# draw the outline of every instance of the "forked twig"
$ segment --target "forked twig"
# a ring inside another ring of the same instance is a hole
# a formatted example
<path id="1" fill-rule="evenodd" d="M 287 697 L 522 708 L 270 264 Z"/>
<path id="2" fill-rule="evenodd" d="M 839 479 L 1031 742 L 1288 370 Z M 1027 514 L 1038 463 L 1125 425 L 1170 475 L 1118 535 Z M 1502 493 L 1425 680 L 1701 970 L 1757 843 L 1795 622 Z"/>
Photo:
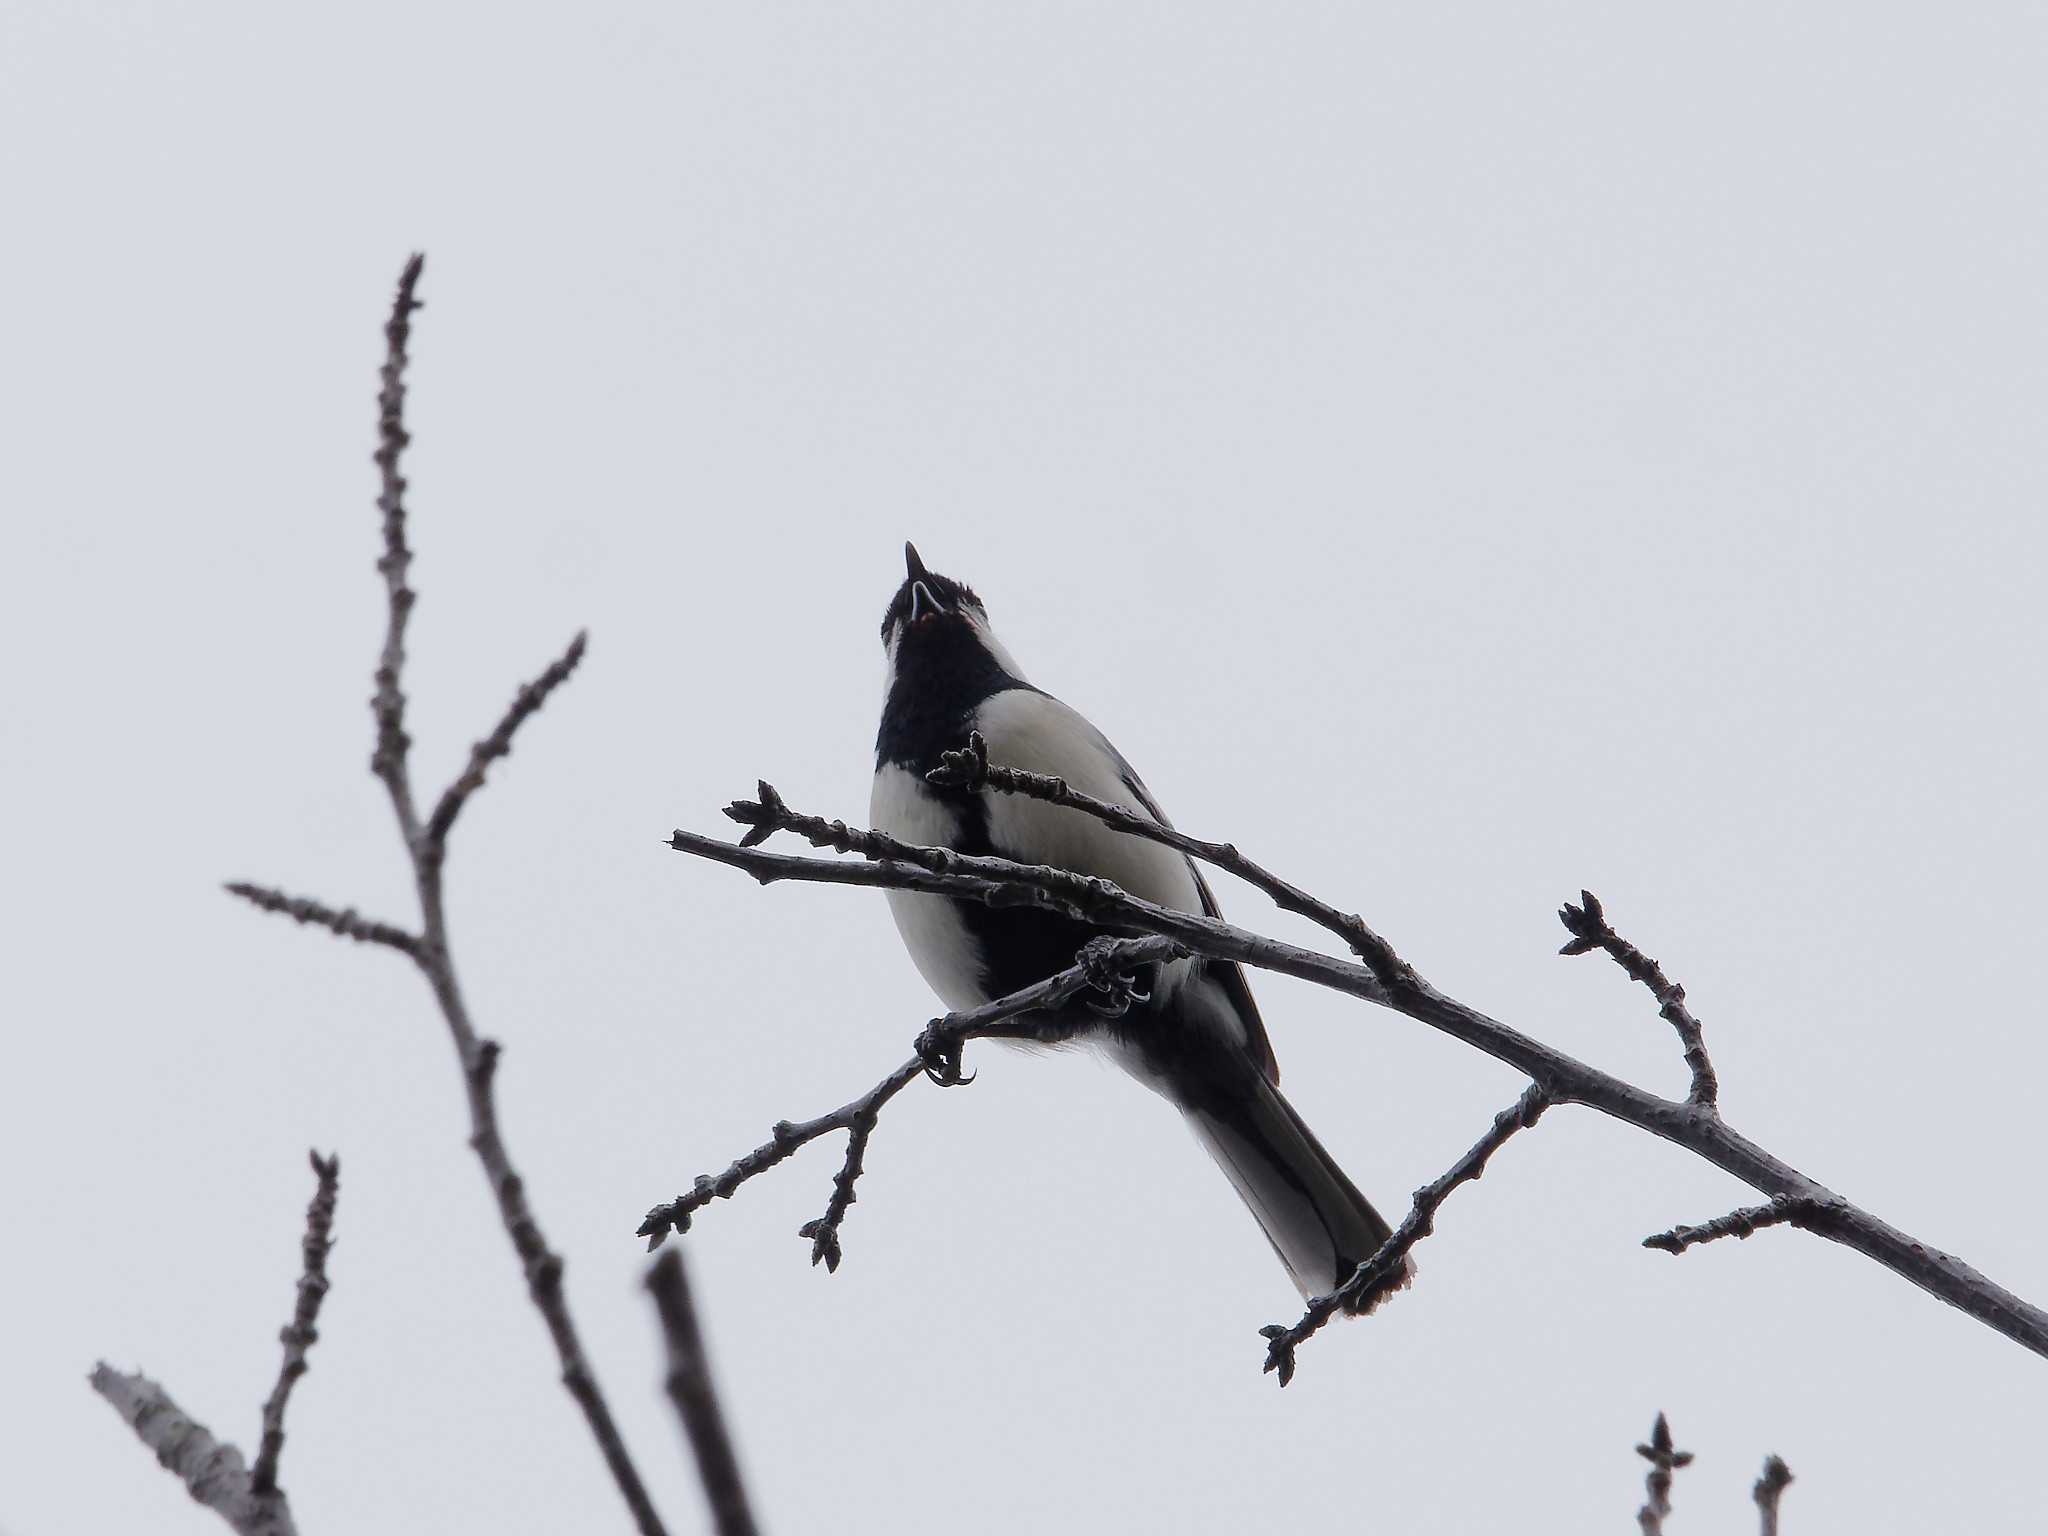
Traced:
<path id="1" fill-rule="evenodd" d="M 315 1323 L 328 1286 L 325 1268 L 338 1192 L 339 1158 L 309 1154 L 318 1184 L 308 1209 L 294 1316 L 280 1334 L 285 1350 L 279 1378 L 263 1408 L 261 1440 L 254 1468 L 247 1465 L 238 1447 L 222 1441 L 181 1409 L 162 1386 L 139 1373 L 117 1372 L 101 1361 L 88 1378 L 94 1390 L 112 1405 L 164 1467 L 183 1482 L 194 1500 L 214 1510 L 240 1536 L 295 1536 L 296 1527 L 286 1493 L 277 1485 L 277 1468 L 284 1440 L 284 1415 L 292 1387 L 307 1370 L 307 1353 L 316 1337 Z"/>
<path id="2" fill-rule="evenodd" d="M 331 909 L 311 900 L 286 898 L 267 888 L 238 882 L 228 890 L 264 908 L 403 950 L 420 968 L 444 1017 L 461 1069 L 471 1124 L 471 1139 L 528 1284 L 528 1292 L 554 1343 L 563 1383 L 576 1403 L 642 1536 L 665 1536 L 664 1527 L 626 1447 L 581 1342 L 562 1287 L 564 1260 L 548 1246 L 504 1141 L 493 1091 L 501 1047 L 477 1034 L 453 968 L 445 909 L 443 873 L 449 834 L 462 808 L 482 783 L 488 766 L 510 752 L 515 732 L 575 670 L 587 647 L 582 633 L 538 677 L 520 687 L 492 731 L 474 745 L 464 771 L 444 790 L 424 824 L 419 816 L 410 767 L 403 680 L 407 621 L 417 599 L 408 581 L 410 565 L 402 454 L 411 439 L 404 420 L 411 317 L 421 306 L 415 295 L 424 259 L 416 254 L 404 268 L 385 330 L 387 346 L 378 401 L 378 470 L 383 552 L 377 563 L 387 594 L 385 634 L 374 675 L 372 771 L 385 785 L 412 872 L 420 909 L 420 929 L 415 936 L 384 924 L 344 926 Z"/>
<path id="3" fill-rule="evenodd" d="M 848 1131 L 848 1146 L 825 1214 L 802 1227 L 799 1234 L 812 1242 L 812 1262 L 835 1272 L 842 1256 L 838 1229 L 855 1198 L 854 1185 L 862 1170 L 866 1146 L 883 1106 L 913 1080 L 925 1074 L 944 1087 L 973 1081 L 961 1073 L 960 1050 L 967 1041 L 984 1036 L 1019 1014 L 1056 1008 L 1088 989 L 1111 992 L 1120 973 L 1179 958 L 1186 953 L 1176 941 L 1156 938 L 1096 941 L 1068 970 L 975 1009 L 952 1013 L 932 1022 L 918 1041 L 916 1054 L 858 1098 L 810 1121 L 775 1123 L 769 1141 L 736 1159 L 717 1175 L 699 1175 L 691 1191 L 649 1211 L 637 1231 L 653 1250 L 671 1233 L 687 1232 L 694 1214 L 715 1199 L 729 1198 L 747 1182 L 781 1163 L 810 1142 L 835 1131 Z"/>
<path id="4" fill-rule="evenodd" d="M 1301 1319 L 1292 1326 L 1269 1325 L 1259 1331 L 1269 1341 L 1264 1371 L 1277 1373 L 1280 1385 L 1287 1386 L 1296 1371 L 1296 1349 L 1339 1313 L 1369 1313 L 1381 1300 L 1404 1286 L 1408 1272 L 1407 1256 L 1415 1245 L 1434 1231 L 1434 1214 L 1456 1187 L 1483 1176 L 1488 1161 L 1514 1134 L 1533 1125 L 1552 1102 L 1540 1087 L 1532 1083 L 1514 1105 L 1496 1115 L 1488 1131 L 1440 1177 L 1416 1192 L 1410 1212 L 1391 1236 L 1332 1293 L 1309 1300 Z"/>

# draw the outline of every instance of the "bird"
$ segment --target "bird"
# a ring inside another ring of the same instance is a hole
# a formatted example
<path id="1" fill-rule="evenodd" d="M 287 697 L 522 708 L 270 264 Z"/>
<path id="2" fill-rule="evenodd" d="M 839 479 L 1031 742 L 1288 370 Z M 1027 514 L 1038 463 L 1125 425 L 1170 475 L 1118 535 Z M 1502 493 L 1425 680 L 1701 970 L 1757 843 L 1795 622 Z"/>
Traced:
<path id="1" fill-rule="evenodd" d="M 881 621 L 887 680 L 875 751 L 870 824 L 898 842 L 1057 867 L 1110 880 L 1133 896 L 1180 911 L 1219 916 L 1215 897 L 1192 859 L 1159 843 L 1115 830 L 1080 810 L 930 774 L 978 733 L 990 763 L 1061 778 L 1072 788 L 1170 826 L 1153 795 L 1123 755 L 1079 712 L 1033 684 L 991 626 L 986 605 L 969 585 L 927 569 L 913 544 L 905 543 L 906 572 Z M 1025 1045 L 1092 1044 L 1177 1109 L 1235 1188 L 1303 1297 L 1328 1296 L 1390 1237 L 1390 1229 L 1281 1094 L 1275 1053 L 1245 977 L 1236 963 L 1193 956 L 1149 967 L 1127 979 L 1120 1010 L 1088 997 L 1005 1021 L 1001 1038 Z M 887 894 L 895 924 L 918 972 L 950 1010 L 970 1010 L 1065 970 L 1104 929 L 1039 907 L 893 890 Z"/>

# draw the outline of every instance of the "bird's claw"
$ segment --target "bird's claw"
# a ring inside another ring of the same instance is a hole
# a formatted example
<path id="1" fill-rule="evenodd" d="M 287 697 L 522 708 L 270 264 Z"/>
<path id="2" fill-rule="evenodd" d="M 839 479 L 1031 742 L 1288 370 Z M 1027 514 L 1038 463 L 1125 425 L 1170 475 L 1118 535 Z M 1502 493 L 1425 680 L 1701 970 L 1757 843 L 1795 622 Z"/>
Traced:
<path id="1" fill-rule="evenodd" d="M 973 1082 L 974 1074 L 963 1072 L 963 1041 L 942 1031 L 936 1021 L 920 1034 L 915 1044 L 915 1050 L 922 1064 L 925 1075 L 936 1085 L 942 1087 L 962 1086 Z"/>
<path id="2" fill-rule="evenodd" d="M 1113 962 L 1118 951 L 1116 941 L 1107 937 L 1092 940 L 1079 952 L 1078 961 L 1087 968 L 1089 988 L 1103 996 L 1085 998 L 1086 1005 L 1093 1011 L 1105 1017 L 1121 1017 L 1133 1004 L 1149 1003 L 1153 994 L 1147 975 L 1152 967 L 1122 971 Z"/>

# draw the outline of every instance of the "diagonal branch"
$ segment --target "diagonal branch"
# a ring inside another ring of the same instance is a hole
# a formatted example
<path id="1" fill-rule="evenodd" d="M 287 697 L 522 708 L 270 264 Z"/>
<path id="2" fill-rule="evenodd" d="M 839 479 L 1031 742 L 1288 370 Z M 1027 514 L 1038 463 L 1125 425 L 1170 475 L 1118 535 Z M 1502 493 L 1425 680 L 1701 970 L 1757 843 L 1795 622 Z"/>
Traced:
<path id="1" fill-rule="evenodd" d="M 323 1159 L 316 1151 L 308 1157 L 317 1179 L 316 1192 L 307 1210 L 306 1228 L 302 1243 L 303 1272 L 298 1285 L 294 1316 L 279 1335 L 285 1347 L 279 1378 L 263 1409 L 261 1442 L 251 1474 L 251 1488 L 259 1496 L 277 1491 L 277 1469 L 284 1442 L 284 1414 L 293 1387 L 308 1368 L 308 1352 L 318 1336 L 315 1324 L 329 1285 L 325 1262 L 333 1243 L 332 1228 L 338 1196 L 339 1155 Z"/>
<path id="2" fill-rule="evenodd" d="M 1030 1011 L 1057 1008 L 1088 988 L 1112 992 L 1118 973 L 1183 957 L 1186 952 L 1176 941 L 1154 938 L 1093 942 L 1071 968 L 976 1009 L 954 1012 L 932 1022 L 918 1040 L 917 1053 L 857 1099 L 805 1122 L 778 1121 L 771 1129 L 771 1139 L 735 1160 L 717 1175 L 699 1175 L 690 1192 L 650 1210 L 637 1231 L 653 1251 L 671 1233 L 687 1233 L 694 1213 L 716 1199 L 731 1198 L 743 1184 L 785 1161 L 808 1143 L 835 1131 L 846 1130 L 849 1143 L 824 1216 L 806 1224 L 798 1234 L 812 1241 L 812 1261 L 835 1273 L 842 1256 L 838 1230 L 852 1202 L 868 1139 L 885 1104 L 921 1074 L 945 1087 L 971 1081 L 960 1073 L 960 1051 L 966 1041 L 994 1032 L 1003 1022 Z"/>
<path id="3" fill-rule="evenodd" d="M 712 1378 L 680 1252 L 672 1248 L 651 1266 L 646 1283 L 656 1305 L 668 1351 L 667 1390 L 678 1413 L 694 1455 L 718 1536 L 754 1536 L 756 1529 L 736 1455 Z"/>
<path id="4" fill-rule="evenodd" d="M 1574 937 L 1558 951 L 1565 956 L 1581 955 L 1597 948 L 1609 954 L 1632 979 L 1644 984 L 1658 1001 L 1660 1015 L 1673 1025 L 1692 1075 L 1689 1102 L 1712 1112 L 1717 1112 L 1718 1081 L 1704 1045 L 1701 1026 L 1685 1005 L 1685 988 L 1667 979 L 1657 962 L 1617 934 L 1607 922 L 1601 903 L 1590 891 L 1581 890 L 1582 906 L 1564 904 L 1559 910 L 1560 919 Z"/>
<path id="5" fill-rule="evenodd" d="M 417 960 L 419 939 L 413 934 L 392 924 L 363 918 L 352 908 L 334 909 L 312 898 L 293 897 L 272 888 L 244 882 L 231 882 L 224 887 L 229 893 L 247 901 L 265 911 L 287 915 L 299 923 L 323 927 L 339 936 L 360 942 L 384 945 Z"/>
<path id="6" fill-rule="evenodd" d="M 1506 1063 L 1534 1083 L 1555 1103 L 1580 1103 L 1689 1150 L 1765 1194 L 1816 1202 L 1806 1228 L 1865 1256 L 2037 1353 L 2048 1356 L 2048 1314 L 1959 1260 L 1889 1225 L 1732 1129 L 1707 1105 L 1668 1100 L 1578 1060 L 1444 994 L 1420 978 L 1390 988 L 1367 967 L 1249 932 L 1218 920 L 1165 909 L 1130 896 L 1107 881 L 1058 870 L 905 845 L 877 834 L 797 814 L 764 794 L 762 803 L 738 803 L 728 812 L 763 835 L 786 827 L 827 846 L 860 853 L 865 862 L 784 855 L 678 830 L 670 841 L 675 849 L 741 869 L 764 884 L 791 879 L 943 894 L 979 901 L 1020 902 L 1066 913 L 1118 933 L 1172 936 L 1195 955 L 1231 960 L 1302 979 L 1400 1012 Z"/>
<path id="7" fill-rule="evenodd" d="M 1296 1349 L 1340 1312 L 1356 1314 L 1371 1311 L 1380 1301 L 1405 1285 L 1408 1274 L 1407 1255 L 1417 1243 L 1434 1232 L 1434 1214 L 1457 1186 L 1481 1178 L 1489 1159 L 1517 1132 L 1533 1125 L 1552 1102 L 1540 1087 L 1532 1083 L 1512 1106 L 1496 1115 L 1489 1130 L 1443 1174 L 1415 1194 L 1411 1210 L 1398 1229 L 1331 1294 L 1311 1299 L 1301 1319 L 1290 1328 L 1272 1324 L 1260 1331 L 1269 1342 L 1264 1371 L 1277 1373 L 1282 1388 L 1290 1382 L 1296 1369 Z"/>

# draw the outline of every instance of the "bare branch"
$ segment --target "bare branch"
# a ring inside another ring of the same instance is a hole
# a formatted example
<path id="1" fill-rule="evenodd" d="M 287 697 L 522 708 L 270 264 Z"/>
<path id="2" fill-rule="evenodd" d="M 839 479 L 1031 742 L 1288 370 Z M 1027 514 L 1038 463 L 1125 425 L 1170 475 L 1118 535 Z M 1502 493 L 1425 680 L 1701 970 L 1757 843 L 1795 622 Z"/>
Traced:
<path id="1" fill-rule="evenodd" d="M 1564 905 L 1558 910 L 1560 919 L 1574 937 L 1560 949 L 1560 954 L 1571 956 L 1587 953 L 1596 948 L 1604 950 L 1635 980 L 1646 986 L 1658 1001 L 1660 1015 L 1674 1026 L 1693 1077 L 1688 1102 L 1717 1113 L 1718 1081 L 1704 1045 L 1701 1026 L 1685 1005 L 1685 988 L 1668 980 L 1657 963 L 1621 936 L 1607 923 L 1601 903 L 1590 891 L 1582 890 L 1582 906 Z"/>
<path id="2" fill-rule="evenodd" d="M 293 897 L 275 889 L 244 882 L 232 882 L 223 887 L 230 893 L 266 911 L 289 916 L 299 923 L 323 927 L 341 937 L 390 947 L 414 959 L 418 958 L 418 937 L 392 924 L 363 918 L 352 908 L 334 909 L 312 898 Z"/>
<path id="3" fill-rule="evenodd" d="M 373 773 L 384 783 L 412 870 L 421 910 L 421 930 L 409 947 L 444 1017 L 461 1068 L 471 1124 L 470 1144 L 479 1158 L 536 1306 L 555 1345 L 563 1384 L 577 1403 L 642 1536 L 666 1535 L 586 1356 L 562 1289 L 563 1260 L 548 1246 L 505 1145 L 493 1096 L 500 1047 L 475 1029 L 453 968 L 442 885 L 445 834 L 492 760 L 509 749 L 512 733 L 569 674 L 583 653 L 583 636 L 540 678 L 522 689 L 494 733 L 474 748 L 466 772 L 441 796 L 431 825 L 423 827 L 418 816 L 408 757 L 403 682 L 405 628 L 416 596 L 406 580 L 410 562 L 400 456 L 410 440 L 403 416 L 411 314 L 421 306 L 415 295 L 423 258 L 415 255 L 403 271 L 386 328 L 387 352 L 380 380 L 377 454 L 384 547 L 378 566 L 385 579 L 387 599 L 385 639 L 375 672 Z"/>
<path id="4" fill-rule="evenodd" d="M 839 1215 L 852 1200 L 852 1181 L 860 1171 L 856 1143 L 862 1152 L 881 1106 L 924 1071 L 924 1061 L 913 1057 L 860 1097 L 824 1115 L 802 1122 L 778 1121 L 771 1129 L 771 1140 L 736 1159 L 718 1175 L 699 1175 L 690 1192 L 649 1210 L 636 1234 L 646 1238 L 649 1252 L 661 1245 L 670 1232 L 687 1233 L 694 1213 L 715 1199 L 730 1198 L 743 1184 L 783 1162 L 809 1142 L 836 1130 L 851 1132 L 847 1156 L 853 1175 L 841 1170 L 847 1193 Z M 828 1230 L 812 1231 L 816 1223 L 806 1225 L 801 1234 L 814 1240 L 813 1264 L 822 1260 L 835 1271 L 840 1258 L 836 1220 Z M 840 1180 L 835 1180 L 835 1202 Z"/>
<path id="5" fill-rule="evenodd" d="M 162 1466 L 183 1482 L 194 1500 L 216 1512 L 239 1536 L 297 1536 L 286 1496 L 280 1491 L 256 1492 L 239 1449 L 216 1439 L 207 1428 L 183 1412 L 160 1385 L 140 1374 L 119 1373 L 101 1361 L 88 1378 L 93 1389 L 116 1409 Z"/>
<path id="6" fill-rule="evenodd" d="M 1828 1202 L 1798 1197 L 1779 1196 L 1766 1204 L 1737 1209 L 1698 1226 L 1681 1225 L 1643 1239 L 1643 1246 L 1677 1255 L 1698 1244 L 1732 1236 L 1744 1240 L 1760 1229 L 1781 1224 L 1808 1226 L 1828 1209 Z"/>
<path id="7" fill-rule="evenodd" d="M 824 1115 L 802 1122 L 779 1121 L 772 1127 L 770 1141 L 741 1156 L 719 1174 L 698 1176 L 691 1192 L 650 1210 L 638 1230 L 652 1251 L 672 1232 L 687 1232 L 694 1213 L 716 1199 L 729 1198 L 746 1182 L 783 1162 L 808 1143 L 834 1131 L 846 1130 L 850 1140 L 824 1216 L 806 1224 L 798 1234 L 812 1241 L 812 1262 L 835 1272 L 842 1256 L 838 1230 L 854 1198 L 866 1146 L 882 1107 L 920 1074 L 945 1087 L 973 1081 L 961 1073 L 960 1053 L 965 1041 L 991 1033 L 1007 1020 L 1035 1010 L 1056 1008 L 1088 988 L 1113 993 L 1120 973 L 1182 957 L 1186 952 L 1177 942 L 1156 938 L 1092 942 L 1069 969 L 976 1009 L 954 1012 L 932 1022 L 918 1039 L 917 1054 L 860 1097 Z"/>
<path id="8" fill-rule="evenodd" d="M 1415 1194 L 1411 1210 L 1398 1229 L 1332 1293 L 1310 1300 L 1302 1318 L 1290 1328 L 1272 1324 L 1260 1331 L 1269 1342 L 1264 1371 L 1277 1373 L 1282 1388 L 1290 1382 L 1296 1369 L 1296 1349 L 1340 1312 L 1355 1314 L 1370 1312 L 1387 1296 L 1404 1287 L 1408 1274 L 1407 1255 L 1418 1242 L 1433 1232 L 1435 1212 L 1458 1185 L 1480 1179 L 1490 1158 L 1517 1132 L 1533 1125 L 1552 1103 L 1540 1087 L 1532 1083 L 1513 1106 L 1496 1115 L 1489 1130 L 1444 1174 Z"/>
<path id="9" fill-rule="evenodd" d="M 1160 907 L 1127 895 L 1110 882 L 1060 870 L 903 845 L 878 834 L 798 815 L 765 794 L 761 804 L 737 803 L 728 813 L 759 831 L 787 827 L 825 845 L 861 854 L 865 862 L 783 855 L 678 830 L 670 841 L 677 850 L 739 868 L 765 884 L 790 879 L 926 892 L 991 902 L 1021 902 L 1065 913 L 1118 933 L 1171 936 L 1196 955 L 1238 962 L 1289 975 L 1393 1009 L 1505 1062 L 1540 1088 L 1553 1103 L 1580 1103 L 1685 1148 L 1767 1195 L 1815 1202 L 1805 1228 L 1862 1254 L 2039 1354 L 2048 1355 L 2048 1315 L 1959 1260 L 1883 1222 L 1738 1133 L 1705 1104 L 1668 1100 L 1588 1065 L 1444 994 L 1419 977 L 1391 989 L 1365 966 L 1262 936 L 1220 921 Z"/>
<path id="10" fill-rule="evenodd" d="M 489 764 L 510 754 L 514 733 L 574 671 L 586 652 L 587 632 L 579 631 L 562 655 L 532 681 L 521 686 L 507 710 L 490 735 L 474 744 L 465 771 L 443 792 L 426 826 L 429 843 L 437 852 L 444 850 L 448 833 L 468 798 L 482 786 Z"/>
<path id="11" fill-rule="evenodd" d="M 1778 1455 L 1771 1455 L 1766 1460 L 1762 1475 L 1753 1486 L 1753 1498 L 1759 1509 L 1760 1521 L 1760 1536 L 1778 1536 L 1778 1514 L 1779 1502 L 1785 1489 L 1795 1479 L 1788 1466 Z"/>
<path id="12" fill-rule="evenodd" d="M 794 812 L 766 782 L 760 784 L 761 802 L 737 801 L 725 808 L 725 815 L 752 828 L 738 846 L 679 829 L 671 834 L 671 848 L 742 869 L 764 885 L 787 879 L 920 891 L 977 899 L 993 905 L 1024 904 L 1039 906 L 1113 931 L 1154 934 L 1177 939 L 1195 953 L 1297 975 L 1374 1002 L 1391 1003 L 1390 991 L 1366 967 L 1250 933 L 1219 920 L 1166 907 L 1131 896 L 1106 879 L 1057 868 L 906 844 L 880 833 Z M 777 854 L 752 846 L 779 829 L 794 832 L 819 846 L 862 855 L 862 863 Z M 1415 979 L 1404 992 L 1403 1012 L 1429 988 Z M 1488 1020 L 1488 1038 L 1523 1040 L 1512 1031 Z M 1461 1025 L 1455 1021 L 1438 1025 L 1463 1038 Z M 1530 1053 L 1544 1050 L 1533 1041 L 1522 1041 Z"/>
<path id="13" fill-rule="evenodd" d="M 667 1388 L 691 1446 L 719 1536 L 752 1536 L 756 1529 L 725 1418 L 715 1390 L 681 1255 L 672 1248 L 652 1265 L 646 1283 L 655 1301 L 668 1350 Z"/>
<path id="14" fill-rule="evenodd" d="M 1637 1453 L 1652 1464 L 1646 1479 L 1647 1501 L 1638 1514 L 1639 1526 L 1644 1536 L 1661 1536 L 1664 1517 L 1671 1513 L 1670 1494 L 1673 1470 L 1687 1466 L 1693 1459 L 1692 1453 L 1676 1449 L 1665 1415 L 1660 1412 L 1655 1422 L 1650 1443 L 1636 1446 Z"/>
<path id="15" fill-rule="evenodd" d="M 1242 855 L 1235 845 L 1192 838 L 1154 818 L 1074 790 L 1063 779 L 990 764 L 985 741 L 978 732 L 970 732 L 967 748 L 942 753 L 940 765 L 926 776 L 934 785 L 967 789 L 984 787 L 1079 810 L 1122 832 L 1170 847 L 1254 885 L 1283 909 L 1306 917 L 1338 936 L 1369 965 L 1376 977 L 1391 990 L 1413 982 L 1414 972 L 1385 939 L 1369 928 L 1357 914 L 1343 913 Z"/>
<path id="16" fill-rule="evenodd" d="M 338 1196 L 339 1155 L 323 1159 L 316 1151 L 308 1154 L 317 1181 L 315 1194 L 308 1207 L 302 1246 L 303 1269 L 293 1318 L 280 1333 L 284 1354 L 279 1377 L 262 1411 L 262 1433 L 258 1454 L 251 1472 L 251 1487 L 257 1495 L 267 1495 L 277 1490 L 277 1469 L 284 1442 L 284 1415 L 289 1397 L 297 1380 L 307 1372 L 309 1347 L 317 1340 L 316 1319 L 327 1291 L 326 1258 L 332 1246 L 332 1228 Z"/>

